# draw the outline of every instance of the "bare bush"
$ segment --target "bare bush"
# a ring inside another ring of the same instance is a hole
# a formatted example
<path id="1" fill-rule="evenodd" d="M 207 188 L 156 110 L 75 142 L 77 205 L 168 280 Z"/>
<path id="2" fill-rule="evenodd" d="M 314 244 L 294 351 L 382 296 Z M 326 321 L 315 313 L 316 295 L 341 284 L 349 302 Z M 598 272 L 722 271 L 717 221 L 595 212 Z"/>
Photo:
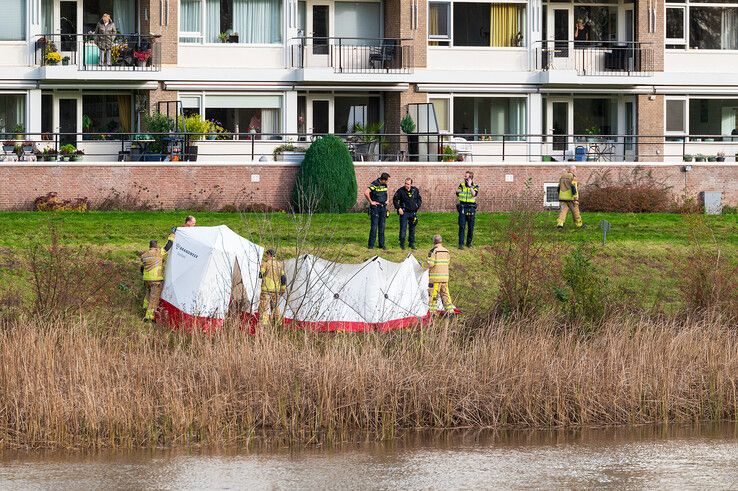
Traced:
<path id="1" fill-rule="evenodd" d="M 63 199 L 55 192 L 50 192 L 45 195 L 38 197 L 34 200 L 33 208 L 37 211 L 88 211 L 90 208 L 90 203 L 87 197 L 80 197 L 68 199 Z"/>
<path id="2" fill-rule="evenodd" d="M 134 182 L 130 190 L 120 191 L 115 188 L 111 188 L 108 194 L 95 208 L 102 211 L 146 211 L 159 210 L 163 209 L 163 204 L 161 201 L 155 202 L 159 198 L 159 194 L 150 195 L 155 192 L 146 186 Z"/>
<path id="3" fill-rule="evenodd" d="M 657 179 L 654 175 L 652 170 L 645 170 L 641 167 L 636 167 L 632 170 L 627 172 L 621 172 L 615 177 L 611 169 L 593 173 L 586 184 L 582 186 L 580 204 L 583 211 L 594 212 L 657 212 L 690 211 L 692 207 L 687 200 L 679 200 L 674 196 L 672 187 L 662 180 Z"/>

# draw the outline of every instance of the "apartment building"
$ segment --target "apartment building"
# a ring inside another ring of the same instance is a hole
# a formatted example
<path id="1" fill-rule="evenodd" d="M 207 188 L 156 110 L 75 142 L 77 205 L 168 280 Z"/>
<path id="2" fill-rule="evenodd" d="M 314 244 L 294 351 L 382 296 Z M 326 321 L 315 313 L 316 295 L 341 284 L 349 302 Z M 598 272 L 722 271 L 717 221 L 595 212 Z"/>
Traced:
<path id="1" fill-rule="evenodd" d="M 725 155 L 730 162 L 738 151 L 738 2 L 689 0 L 504 0 L 4 0 L 0 31 L 0 132 L 7 138 L 24 133 L 74 143 L 98 160 L 117 160 L 124 136 L 139 132 L 143 115 L 159 109 L 201 115 L 228 130 L 228 140 L 200 142 L 200 160 L 242 160 L 264 156 L 284 140 L 307 141 L 314 135 L 327 133 L 352 134 L 358 125 L 381 123 L 388 142 L 380 152 L 395 160 L 407 157 L 408 146 L 400 136 L 400 120 L 407 112 L 413 116 L 420 143 L 415 158 L 434 160 L 447 144 L 461 157 L 477 161 L 571 159 L 581 147 L 589 159 L 616 161 L 681 161 L 684 154 Z M 111 15 L 121 35 L 112 46 L 112 64 L 102 62 L 95 37 L 89 34 L 105 11 Z"/>

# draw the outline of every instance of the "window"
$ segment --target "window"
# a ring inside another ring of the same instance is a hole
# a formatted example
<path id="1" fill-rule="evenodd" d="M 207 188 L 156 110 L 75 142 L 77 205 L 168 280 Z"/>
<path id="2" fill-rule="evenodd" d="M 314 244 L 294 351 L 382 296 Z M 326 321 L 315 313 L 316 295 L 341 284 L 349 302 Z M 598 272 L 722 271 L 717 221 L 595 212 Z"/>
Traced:
<path id="1" fill-rule="evenodd" d="M 429 38 L 431 41 L 430 45 L 448 45 L 450 38 L 450 3 L 429 2 L 429 21 L 428 26 Z"/>
<path id="2" fill-rule="evenodd" d="M 483 135 L 488 135 L 488 139 L 501 140 L 503 135 L 524 135 L 526 131 L 526 99 L 522 97 L 455 97 L 453 113 L 454 133 L 462 135 L 466 134 Z M 473 138 L 478 139 L 479 135 Z"/>
<path id="3" fill-rule="evenodd" d="M 251 133 L 260 135 L 265 134 L 264 139 L 278 139 L 281 127 L 281 96 L 265 95 L 207 95 L 205 99 L 205 118 L 214 122 L 228 131 L 234 133 Z M 239 138 L 248 138 L 248 136 L 242 136 Z"/>
<path id="4" fill-rule="evenodd" d="M 668 7 L 666 10 L 666 44 L 678 44 L 682 45 L 686 44 L 685 27 L 685 7 Z"/>
<path id="5" fill-rule="evenodd" d="M 714 136 L 720 135 L 727 136 L 734 136 L 738 134 L 738 99 L 721 99 L 689 98 L 689 135 Z"/>
<path id="6" fill-rule="evenodd" d="M 429 7 L 429 45 L 451 45 L 463 47 L 519 47 L 524 46 L 524 34 L 526 30 L 526 15 L 525 4 L 511 3 L 488 3 L 454 1 L 450 2 L 430 2 Z"/>
<path id="7" fill-rule="evenodd" d="M 336 133 L 341 134 L 353 133 L 357 124 L 364 126 L 371 125 L 380 122 L 380 98 L 373 96 L 336 96 L 334 99 L 334 128 Z"/>
<path id="8" fill-rule="evenodd" d="M 686 123 L 686 99 L 667 99 L 665 103 L 666 105 L 665 109 L 666 133 L 676 133 L 683 134 L 687 132 Z"/>
<path id="9" fill-rule="evenodd" d="M 132 133 L 132 96 L 128 94 L 110 95 L 87 94 L 82 97 L 83 133 L 100 133 L 104 134 L 125 133 Z M 107 136 L 89 135 L 84 139 L 107 139 Z"/>
<path id="10" fill-rule="evenodd" d="M 180 0 L 180 43 L 216 43 L 221 42 L 221 35 L 227 35 L 228 42 L 235 42 L 245 44 L 274 44 L 281 43 L 282 37 L 282 0 Z"/>
<path id="11" fill-rule="evenodd" d="M 0 94 L 0 131 L 4 133 L 3 139 L 11 138 L 10 134 L 25 131 L 25 96 L 20 94 L 6 95 Z M 22 126 L 22 130 L 18 131 Z"/>
<path id="12" fill-rule="evenodd" d="M 574 99 L 574 110 L 573 131 L 575 135 L 584 135 L 588 134 L 597 135 L 614 135 L 618 133 L 617 128 L 617 100 L 608 98 L 580 98 L 578 97 Z"/>
<path id="13" fill-rule="evenodd" d="M 3 10 L 2 15 L 0 15 L 0 41 L 21 41 L 26 39 L 26 0 L 3 0 L 2 4 Z"/>
<path id="14" fill-rule="evenodd" d="M 581 19 L 586 27 L 589 31 L 589 41 L 613 41 L 617 39 L 617 7 L 599 6 L 584 6 L 576 5 L 574 8 L 574 16 L 575 22 Z"/>
<path id="15" fill-rule="evenodd" d="M 450 100 L 443 98 L 432 98 L 428 101 L 433 104 L 435 111 L 437 119 L 438 127 L 439 131 L 450 132 L 449 115 L 450 113 L 449 108 Z"/>
<path id="16" fill-rule="evenodd" d="M 689 25 L 690 29 L 689 36 L 689 45 L 691 49 L 738 50 L 738 7 L 702 7 L 690 6 L 689 11 Z"/>
<path id="17" fill-rule="evenodd" d="M 112 20 L 115 24 L 118 32 L 124 34 L 129 34 L 138 32 L 138 27 L 136 24 L 136 0 L 84 0 L 83 5 L 83 32 L 87 32 L 94 31 L 96 25 L 99 21 L 102 13 L 109 13 Z"/>

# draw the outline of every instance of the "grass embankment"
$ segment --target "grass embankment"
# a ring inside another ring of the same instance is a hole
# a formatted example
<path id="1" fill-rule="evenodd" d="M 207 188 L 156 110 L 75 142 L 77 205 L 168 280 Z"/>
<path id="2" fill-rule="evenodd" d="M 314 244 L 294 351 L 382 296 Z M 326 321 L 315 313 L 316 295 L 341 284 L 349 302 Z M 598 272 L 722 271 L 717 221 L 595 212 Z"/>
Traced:
<path id="1" fill-rule="evenodd" d="M 538 214 L 534 228 L 537 243 L 566 255 L 574 242 L 592 244 L 596 279 L 607 276 L 607 314 L 580 325 L 570 317 L 571 308 L 546 289 L 536 289 L 545 308 L 526 317 L 500 315 L 495 309 L 500 275 L 528 275 L 522 256 L 539 262 L 547 256 L 523 256 L 526 242 L 514 243 L 506 214 L 481 214 L 475 249 L 454 253 L 452 291 L 466 315 L 450 322 L 441 321 L 423 330 L 382 334 L 320 334 L 267 329 L 249 337 L 231 323 L 215 335 L 173 333 L 140 323 L 136 251 L 143 249 L 150 238 L 163 238 L 171 225 L 179 223 L 184 213 L 101 213 L 53 215 L 4 212 L 0 246 L 7 252 L 1 264 L 0 333 L 0 445 L 61 446 L 119 446 L 244 443 L 264 432 L 291 441 L 312 442 L 356 437 L 358 431 L 383 439 L 409 428 L 543 427 L 737 419 L 738 408 L 738 328 L 723 287 L 721 310 L 691 313 L 684 301 L 685 285 L 709 285 L 710 278 L 721 278 L 723 286 L 736 278 L 715 276 L 710 268 L 692 273 L 689 259 L 697 250 L 690 236 L 690 219 L 674 215 L 584 215 L 592 226 L 604 217 L 614 224 L 606 246 L 599 246 L 599 230 L 555 232 L 552 214 Z M 199 213 L 199 225 L 225 224 L 264 246 L 279 246 L 286 257 L 305 249 L 345 261 L 358 261 L 371 255 L 364 246 L 368 226 L 365 215 L 313 215 L 309 224 L 287 215 L 239 215 Z M 40 269 L 77 282 L 70 289 L 52 285 L 58 295 L 44 299 L 41 310 L 32 308 L 39 295 L 26 270 L 29 244 L 49 241 L 44 231 L 51 217 L 62 242 L 73 247 L 44 257 Z M 735 216 L 709 218 L 709 239 L 734 266 L 738 260 Z M 110 258 L 119 271 L 111 278 L 100 262 L 103 279 L 95 300 L 62 315 L 44 315 L 64 304 L 55 296 L 73 296 L 101 279 L 94 258 Z M 423 256 L 432 233 L 455 237 L 454 214 L 427 214 L 421 218 L 418 256 Z M 93 261 L 81 269 L 58 267 L 73 256 L 75 245 L 92 245 Z M 510 244 L 519 261 L 501 264 L 493 244 Z M 583 289 L 581 308 L 599 300 Z M 384 256 L 397 260 L 405 255 L 396 246 Z M 390 222 L 388 244 L 395 245 L 396 222 Z M 557 267 L 543 278 L 561 277 Z"/>

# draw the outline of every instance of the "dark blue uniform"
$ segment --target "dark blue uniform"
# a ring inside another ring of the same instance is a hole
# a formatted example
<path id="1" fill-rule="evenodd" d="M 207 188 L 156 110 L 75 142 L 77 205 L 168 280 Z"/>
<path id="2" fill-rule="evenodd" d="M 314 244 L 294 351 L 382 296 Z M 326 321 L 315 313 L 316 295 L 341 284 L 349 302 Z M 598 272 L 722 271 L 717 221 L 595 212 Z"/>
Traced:
<path id="1" fill-rule="evenodd" d="M 408 228 L 409 234 L 408 240 L 410 248 L 415 249 L 415 230 L 417 222 L 417 213 L 422 203 L 422 199 L 418 188 L 411 186 L 409 191 L 403 186 L 396 191 L 393 197 L 393 204 L 396 210 L 403 209 L 403 214 L 399 216 L 400 225 L 399 234 L 399 240 L 401 248 L 404 249 Z"/>
<path id="2" fill-rule="evenodd" d="M 378 178 L 369 185 L 370 197 L 371 200 L 381 204 L 377 205 L 370 205 L 369 210 L 371 224 L 368 245 L 369 248 L 374 248 L 375 244 L 375 240 L 378 241 L 378 245 L 381 249 L 385 247 L 385 226 L 387 210 L 387 205 L 388 189 L 386 184 L 381 183 Z"/>

